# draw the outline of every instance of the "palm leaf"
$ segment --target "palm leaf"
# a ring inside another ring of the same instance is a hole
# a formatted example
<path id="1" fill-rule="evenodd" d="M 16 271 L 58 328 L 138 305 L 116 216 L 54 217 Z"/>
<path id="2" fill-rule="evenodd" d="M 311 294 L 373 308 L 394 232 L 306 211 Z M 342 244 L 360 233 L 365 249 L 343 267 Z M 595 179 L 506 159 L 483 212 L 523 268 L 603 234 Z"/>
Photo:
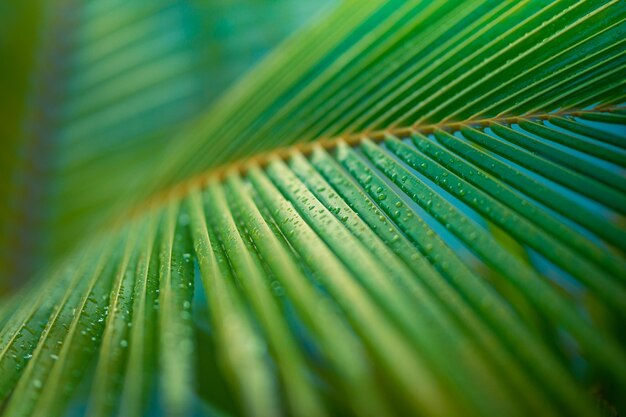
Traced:
<path id="1" fill-rule="evenodd" d="M 200 46 L 186 54 L 148 36 L 161 23 L 182 30 L 160 6 L 140 3 L 114 17 L 100 1 L 86 6 L 76 29 L 77 46 L 64 53 L 75 71 L 59 100 L 63 110 L 52 128 L 59 166 L 46 181 L 54 188 L 52 217 L 40 233 L 52 236 L 38 275 L 0 309 L 0 396 L 6 416 L 50 416 L 86 408 L 89 415 L 144 415 L 155 407 L 167 415 L 214 414 L 239 415 L 595 415 L 625 408 L 620 393 L 626 391 L 626 351 L 622 322 L 626 315 L 626 190 L 625 30 L 626 6 L 619 1 L 477 2 L 344 2 L 286 40 L 223 95 L 184 110 L 202 85 L 194 78 L 211 66 L 198 64 Z M 134 76 L 128 52 L 112 53 L 123 40 L 135 41 L 139 70 Z M 173 92 L 153 113 L 145 109 L 165 88 Z M 134 120 L 152 129 L 134 132 L 127 123 Z M 117 88 L 98 87 L 110 70 L 111 82 Z"/>

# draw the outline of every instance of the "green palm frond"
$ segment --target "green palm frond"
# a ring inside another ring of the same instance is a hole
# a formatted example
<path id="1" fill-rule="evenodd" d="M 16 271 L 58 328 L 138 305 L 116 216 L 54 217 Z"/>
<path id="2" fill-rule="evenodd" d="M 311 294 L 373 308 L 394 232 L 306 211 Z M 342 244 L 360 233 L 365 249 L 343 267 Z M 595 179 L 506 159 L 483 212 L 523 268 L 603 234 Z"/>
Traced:
<path id="1" fill-rule="evenodd" d="M 147 27 L 170 18 L 161 5 L 144 5 L 113 18 L 93 3 L 82 13 L 102 23 L 77 30 L 78 47 L 67 52 L 75 66 L 54 131 L 58 167 L 46 181 L 54 190 L 47 263 L 27 287 L 0 306 L 0 414 L 8 416 L 104 415 L 284 415 L 575 416 L 612 415 L 626 408 L 626 341 L 623 334 L 626 311 L 626 54 L 626 4 L 618 1 L 473 1 L 461 2 L 344 2 L 285 40 L 229 90 L 184 110 L 194 99 L 172 99 L 153 113 L 135 114 L 164 89 L 186 84 L 192 97 L 203 84 L 195 79 L 211 65 L 185 62 L 201 58 L 201 46 L 159 54 Z M 108 56 L 107 49 L 134 36 L 139 55 Z M 143 63 L 141 76 L 116 67 L 133 64 L 130 56 Z M 128 74 L 111 80 L 126 87 L 107 89 L 106 72 Z M 192 2 L 189 18 L 212 11 Z M 133 133 L 126 121 L 136 120 L 145 133 Z M 98 66 L 88 66 L 89 54 L 100 54 Z M 178 65 L 190 65 L 185 72 L 166 74 Z M 126 33 L 115 25 L 127 18 Z M 104 120 L 115 110 L 121 119 Z"/>

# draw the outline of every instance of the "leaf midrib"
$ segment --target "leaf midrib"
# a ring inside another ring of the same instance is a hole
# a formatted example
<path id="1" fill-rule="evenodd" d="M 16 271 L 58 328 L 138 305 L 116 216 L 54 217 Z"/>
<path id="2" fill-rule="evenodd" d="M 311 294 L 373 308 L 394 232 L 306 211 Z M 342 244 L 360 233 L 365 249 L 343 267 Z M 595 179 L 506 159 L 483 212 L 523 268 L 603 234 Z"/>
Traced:
<path id="1" fill-rule="evenodd" d="M 548 120 L 554 117 L 564 116 L 577 117 L 584 114 L 613 111 L 620 107 L 612 106 L 604 107 L 600 106 L 593 109 L 565 109 L 554 112 L 544 112 L 515 116 L 509 116 L 473 119 L 461 121 L 445 122 L 430 124 L 420 124 L 376 130 L 370 130 L 314 140 L 309 142 L 301 142 L 285 147 L 279 147 L 251 156 L 244 157 L 209 169 L 192 176 L 176 184 L 153 194 L 145 200 L 138 203 L 114 219 L 110 224 L 119 226 L 149 210 L 163 205 L 170 201 L 184 198 L 194 188 L 201 188 L 212 179 L 222 180 L 228 173 L 235 172 L 244 173 L 252 166 L 265 166 L 271 161 L 276 159 L 285 160 L 295 153 L 307 155 L 317 148 L 328 150 L 336 148 L 339 143 L 345 143 L 352 147 L 357 146 L 362 140 L 366 138 L 374 142 L 380 142 L 389 136 L 405 137 L 415 132 L 429 134 L 436 130 L 456 130 L 463 126 L 484 126 L 494 123 L 512 124 L 524 120 Z"/>

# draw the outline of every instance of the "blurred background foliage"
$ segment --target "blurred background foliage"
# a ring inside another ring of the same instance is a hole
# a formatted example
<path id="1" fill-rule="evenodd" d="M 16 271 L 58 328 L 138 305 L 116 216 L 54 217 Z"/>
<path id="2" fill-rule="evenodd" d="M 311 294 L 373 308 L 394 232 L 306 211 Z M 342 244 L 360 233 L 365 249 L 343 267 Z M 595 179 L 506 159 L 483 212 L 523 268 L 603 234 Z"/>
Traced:
<path id="1" fill-rule="evenodd" d="M 180 140 L 176 132 L 208 107 L 227 89 L 275 46 L 333 4 L 333 0 L 147 0 L 35 1 L 8 0 L 0 5 L 0 132 L 2 138 L 0 200 L 0 277 L 0 294 L 18 286 L 35 271 L 76 245 L 84 236 L 84 231 L 100 227 L 111 214 L 130 206 L 136 200 L 131 197 L 145 191 L 146 181 L 172 151 L 172 141 Z"/>

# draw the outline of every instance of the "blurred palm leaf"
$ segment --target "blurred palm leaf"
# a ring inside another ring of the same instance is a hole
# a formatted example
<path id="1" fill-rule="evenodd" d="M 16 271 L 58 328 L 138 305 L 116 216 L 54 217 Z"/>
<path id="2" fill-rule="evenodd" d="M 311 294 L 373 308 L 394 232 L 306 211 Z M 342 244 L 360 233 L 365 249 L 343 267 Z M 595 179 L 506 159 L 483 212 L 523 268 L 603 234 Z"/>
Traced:
<path id="1" fill-rule="evenodd" d="M 216 59 L 199 45 L 215 36 L 201 36 L 215 9 L 192 1 L 169 4 L 138 3 L 112 15 L 106 2 L 92 2 L 74 18 L 75 40 L 60 62 L 73 70 L 54 96 L 60 110 L 49 127 L 55 166 L 43 186 L 53 207 L 45 222 L 45 266 L 31 285 L 4 303 L 0 312 L 0 394 L 6 416 L 61 415 L 68 409 L 93 415 L 141 415 L 147 413 L 229 415 L 588 415 L 617 413 L 626 387 L 626 357 L 623 322 L 626 315 L 626 227 L 625 3 L 617 1 L 393 2 L 343 2 L 315 23 L 296 32 L 217 99 L 220 87 L 236 77 L 242 67 Z M 228 80 L 213 83 L 200 81 L 212 71 Z M 168 36 L 154 36 L 162 24 L 172 29 Z M 13 248 L 19 266 L 24 247 Z"/>

